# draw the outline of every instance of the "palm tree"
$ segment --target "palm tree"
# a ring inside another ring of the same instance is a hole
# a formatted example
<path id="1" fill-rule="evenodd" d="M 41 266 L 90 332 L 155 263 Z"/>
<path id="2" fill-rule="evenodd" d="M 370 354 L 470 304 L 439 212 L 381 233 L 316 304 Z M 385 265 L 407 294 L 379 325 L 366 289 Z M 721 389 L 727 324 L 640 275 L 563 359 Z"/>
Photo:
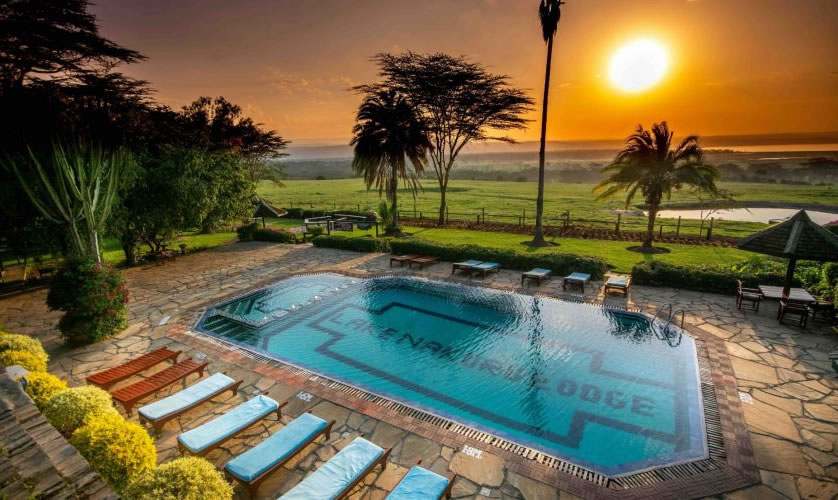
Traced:
<path id="1" fill-rule="evenodd" d="M 652 248 L 655 220 L 664 196 L 669 199 L 673 190 L 678 190 L 685 186 L 699 188 L 708 193 L 718 193 L 716 182 L 719 178 L 719 173 L 715 167 L 703 164 L 703 152 L 695 135 L 688 136 L 673 151 L 671 147 L 674 133 L 669 130 L 668 123 L 664 122 L 653 124 L 651 130 L 646 130 L 640 124 L 633 134 L 626 139 L 626 145 L 616 156 L 613 162 L 602 169 L 609 175 L 594 188 L 598 201 L 607 198 L 622 190 L 627 192 L 626 205 L 627 209 L 639 189 L 648 208 L 648 222 L 647 231 L 642 248 Z"/>
<path id="2" fill-rule="evenodd" d="M 544 246 L 546 243 L 544 239 L 543 222 L 544 188 L 547 116 L 552 57 L 553 42 L 561 15 L 561 6 L 564 2 L 557 0 L 541 0 L 539 7 L 539 17 L 542 29 L 543 38 L 547 44 L 547 54 L 544 89 L 542 105 L 541 130 L 539 157 L 539 169 L 535 232 L 533 242 L 534 246 Z"/>
<path id="3" fill-rule="evenodd" d="M 367 94 L 358 110 L 351 143 L 354 148 L 353 170 L 364 177 L 368 189 L 376 185 L 380 195 L 386 192 L 386 198 L 391 204 L 392 223 L 386 229 L 386 233 L 399 233 L 399 221 L 397 196 L 399 179 L 412 191 L 414 196 L 419 186 L 418 177 L 423 173 L 426 162 L 426 154 L 431 147 L 425 126 L 419 115 L 403 95 L 391 90 L 370 90 Z M 409 168 L 406 159 L 410 159 L 413 169 Z"/>

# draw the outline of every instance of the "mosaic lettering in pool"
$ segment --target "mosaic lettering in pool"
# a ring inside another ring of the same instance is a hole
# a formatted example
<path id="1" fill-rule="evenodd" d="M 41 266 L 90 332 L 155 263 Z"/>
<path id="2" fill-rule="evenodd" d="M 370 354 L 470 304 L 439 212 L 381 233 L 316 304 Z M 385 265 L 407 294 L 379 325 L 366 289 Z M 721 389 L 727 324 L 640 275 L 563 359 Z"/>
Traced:
<path id="1" fill-rule="evenodd" d="M 332 274 L 292 277 L 267 288 L 209 309 L 198 325 L 200 331 L 224 338 L 274 358 L 366 390 L 485 431 L 607 475 L 614 476 L 707 457 L 707 449 L 694 339 L 675 330 L 664 336 L 645 315 L 482 288 L 404 277 L 358 279 Z"/>

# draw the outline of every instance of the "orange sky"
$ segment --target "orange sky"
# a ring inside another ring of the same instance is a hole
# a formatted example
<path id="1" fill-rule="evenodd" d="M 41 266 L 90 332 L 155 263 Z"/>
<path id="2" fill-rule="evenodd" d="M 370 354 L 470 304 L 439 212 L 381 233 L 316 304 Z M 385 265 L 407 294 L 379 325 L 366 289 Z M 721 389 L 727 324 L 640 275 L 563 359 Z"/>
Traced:
<path id="1" fill-rule="evenodd" d="M 250 116 L 298 144 L 347 140 L 359 97 L 345 90 L 352 85 L 374 80 L 375 68 L 368 58 L 377 52 L 409 50 L 463 54 L 510 78 L 540 101 L 546 50 L 537 20 L 537 0 L 148 0 L 101 0 L 93 9 L 106 36 L 149 57 L 149 61 L 126 68 L 128 74 L 151 81 L 159 101 L 178 108 L 200 95 L 222 95 L 243 107 Z M 637 124 L 667 119 L 678 134 L 696 133 L 703 135 L 838 131 L 838 0 L 566 0 L 555 49 L 548 139 L 577 140 L 623 137 Z M 644 93 L 627 95 L 617 91 L 607 79 L 609 55 L 624 42 L 640 37 L 653 37 L 670 51 L 671 70 L 658 87 Z M 513 135 L 520 140 L 538 139 L 538 122 L 534 121 L 527 130 Z"/>

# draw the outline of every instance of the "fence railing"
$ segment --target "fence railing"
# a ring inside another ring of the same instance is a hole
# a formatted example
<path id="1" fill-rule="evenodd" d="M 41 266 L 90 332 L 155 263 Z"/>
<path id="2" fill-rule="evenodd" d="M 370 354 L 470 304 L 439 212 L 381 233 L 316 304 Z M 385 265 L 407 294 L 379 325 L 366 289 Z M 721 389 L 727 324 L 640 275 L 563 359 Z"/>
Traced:
<path id="1" fill-rule="evenodd" d="M 646 231 L 648 225 L 647 218 L 640 216 L 625 216 L 619 213 L 610 218 L 595 218 L 575 216 L 569 211 L 557 213 L 553 212 L 544 215 L 543 222 L 545 226 L 554 229 L 581 228 L 607 230 L 618 236 L 624 231 Z M 697 237 L 712 240 L 717 232 L 722 228 L 726 237 L 743 237 L 753 233 L 753 229 L 727 226 L 720 228 L 714 216 L 695 223 L 695 219 L 683 220 L 680 216 L 676 219 L 659 219 L 655 224 L 655 231 L 658 236 Z M 445 218 L 446 223 L 467 223 L 477 226 L 489 226 L 493 224 L 510 224 L 522 227 L 535 225 L 535 214 L 533 210 L 522 209 L 519 213 L 493 212 L 485 207 L 471 211 L 467 211 L 446 209 Z M 360 203 L 350 204 L 334 202 L 325 205 L 320 202 L 298 202 L 289 204 L 289 208 L 299 208 L 326 213 L 330 211 L 353 209 L 361 212 L 363 207 Z M 422 221 L 438 221 L 439 217 L 438 208 L 433 207 L 428 210 L 415 207 L 399 210 L 400 217 Z"/>

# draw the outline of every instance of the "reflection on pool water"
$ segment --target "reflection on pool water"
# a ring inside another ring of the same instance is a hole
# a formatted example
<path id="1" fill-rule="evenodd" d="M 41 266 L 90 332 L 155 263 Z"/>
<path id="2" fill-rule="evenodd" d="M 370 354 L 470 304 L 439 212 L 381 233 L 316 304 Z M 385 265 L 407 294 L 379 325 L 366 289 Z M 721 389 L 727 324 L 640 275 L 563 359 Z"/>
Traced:
<path id="1" fill-rule="evenodd" d="M 288 278 L 268 288 L 208 310 L 198 325 L 200 330 L 325 376 L 485 431 L 607 475 L 617 475 L 708 456 L 694 340 L 676 329 L 663 334 L 661 325 L 652 326 L 646 315 L 468 286 L 403 277 L 360 279 L 330 274 Z"/>
<path id="2" fill-rule="evenodd" d="M 722 220 L 737 221 L 771 223 L 790 217 L 799 211 L 799 209 L 777 208 L 735 208 L 737 209 L 718 210 L 711 215 L 717 220 Z M 659 212 L 658 217 L 667 218 L 678 218 L 679 216 L 685 219 L 700 219 L 707 214 L 706 210 L 702 215 L 702 210 L 684 209 L 682 210 L 663 210 Z M 813 211 L 807 210 L 806 212 L 812 220 L 818 224 L 823 225 L 833 221 L 838 220 L 838 214 L 818 211 Z"/>

